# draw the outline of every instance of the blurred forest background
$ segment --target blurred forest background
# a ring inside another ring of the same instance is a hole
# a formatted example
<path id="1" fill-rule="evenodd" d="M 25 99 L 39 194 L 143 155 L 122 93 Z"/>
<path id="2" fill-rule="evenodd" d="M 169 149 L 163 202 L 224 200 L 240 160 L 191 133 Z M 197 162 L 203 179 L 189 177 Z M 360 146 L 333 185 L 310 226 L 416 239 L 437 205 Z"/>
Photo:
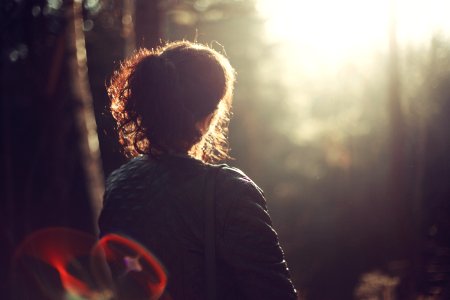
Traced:
<path id="1" fill-rule="evenodd" d="M 11 259 L 18 244 L 33 231 L 50 226 L 65 226 L 96 233 L 95 219 L 101 204 L 104 178 L 125 161 L 118 145 L 105 88 L 114 69 L 138 47 L 156 47 L 161 41 L 183 39 L 206 43 L 227 55 L 238 74 L 230 133 L 233 160 L 228 163 L 243 169 L 265 191 L 270 211 L 285 251 L 295 284 L 303 299 L 450 299 L 450 47 L 450 24 L 430 24 L 450 10 L 444 1 L 432 1 L 419 5 L 414 1 L 335 1 L 187 0 L 2 0 L 0 5 L 1 47 L 1 94 L 0 269 L 1 296 L 9 299 L 11 287 Z"/>

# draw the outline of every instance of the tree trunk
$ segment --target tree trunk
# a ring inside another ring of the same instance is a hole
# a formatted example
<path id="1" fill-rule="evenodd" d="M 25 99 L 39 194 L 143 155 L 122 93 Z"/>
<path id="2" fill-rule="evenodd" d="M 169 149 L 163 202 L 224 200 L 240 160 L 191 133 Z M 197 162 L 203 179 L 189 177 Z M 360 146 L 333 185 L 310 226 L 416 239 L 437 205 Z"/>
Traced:
<path id="1" fill-rule="evenodd" d="M 2 44 L 11 54 L 2 57 L 2 67 L 0 73 L 1 116 L 1 169 L 5 179 L 0 181 L 0 228 L 1 248 L 0 293 L 4 299 L 12 298 L 11 277 L 13 253 L 24 237 L 39 229 L 47 227 L 70 227 L 94 234 L 95 230 L 93 209 L 99 202 L 102 190 L 100 166 L 98 162 L 98 152 L 90 93 L 86 78 L 85 52 L 79 1 L 64 2 L 63 6 L 45 15 L 40 13 L 41 1 L 11 2 L 12 11 L 2 12 Z"/>
<path id="2" fill-rule="evenodd" d="M 137 0 L 135 3 L 134 23 L 135 29 L 136 47 L 139 48 L 143 47 L 151 49 L 159 45 L 161 37 L 161 13 L 158 0 Z"/>

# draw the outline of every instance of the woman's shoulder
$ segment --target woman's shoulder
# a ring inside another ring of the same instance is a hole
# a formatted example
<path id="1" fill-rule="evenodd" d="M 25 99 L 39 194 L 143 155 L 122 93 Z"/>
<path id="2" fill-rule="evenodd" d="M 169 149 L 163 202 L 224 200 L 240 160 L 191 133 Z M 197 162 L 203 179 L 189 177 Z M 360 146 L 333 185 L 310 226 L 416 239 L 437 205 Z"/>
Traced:
<path id="1" fill-rule="evenodd" d="M 226 164 L 212 166 L 215 168 L 218 168 L 216 178 L 216 183 L 217 189 L 216 193 L 220 196 L 230 198 L 230 200 L 235 201 L 247 199 L 257 202 L 266 207 L 263 190 L 245 173 L 239 168 L 230 166 Z"/>
<path id="2" fill-rule="evenodd" d="M 151 161 L 145 156 L 139 156 L 131 159 L 109 174 L 106 180 L 104 198 L 106 199 L 113 195 L 118 197 L 122 197 L 125 195 L 135 195 L 140 191 L 144 190 L 150 177 L 156 177 L 156 171 Z"/>
<path id="3" fill-rule="evenodd" d="M 215 184 L 216 194 L 225 201 L 231 202 L 235 199 L 245 197 L 255 199 L 259 202 L 265 203 L 263 193 L 260 187 L 245 173 L 239 168 L 225 164 L 206 164 L 196 160 L 183 157 L 170 157 L 170 159 L 156 160 L 146 156 L 139 156 L 129 160 L 109 175 L 106 181 L 106 194 L 124 189 L 135 189 L 142 184 L 148 184 L 152 179 L 160 181 L 169 174 L 177 178 L 176 182 L 180 182 L 180 187 L 184 185 L 189 185 L 188 182 L 194 181 L 200 184 L 203 176 L 209 177 L 214 176 L 215 180 Z"/>
<path id="4" fill-rule="evenodd" d="M 229 182 L 234 182 L 234 184 L 241 184 L 245 185 L 250 184 L 254 184 L 254 183 L 247 174 L 246 174 L 240 169 L 236 167 L 231 166 L 227 164 L 220 164 L 216 165 L 211 165 L 211 167 L 217 169 L 218 175 L 217 175 L 220 180 L 231 181 Z"/>
<path id="5" fill-rule="evenodd" d="M 107 185 L 117 181 L 128 179 L 130 174 L 140 174 L 144 172 L 148 169 L 149 163 L 148 165 L 149 159 L 145 156 L 140 156 L 132 158 L 110 173 L 107 177 Z"/>

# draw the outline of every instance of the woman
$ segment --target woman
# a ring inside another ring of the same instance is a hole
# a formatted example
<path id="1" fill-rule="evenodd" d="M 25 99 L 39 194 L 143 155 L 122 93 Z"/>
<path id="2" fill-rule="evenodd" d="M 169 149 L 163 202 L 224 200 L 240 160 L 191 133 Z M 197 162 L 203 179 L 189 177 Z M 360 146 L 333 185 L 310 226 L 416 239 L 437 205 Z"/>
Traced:
<path id="1" fill-rule="evenodd" d="M 206 182 L 214 181 L 213 199 L 214 211 L 216 299 L 296 299 L 296 294 L 279 244 L 277 235 L 272 226 L 261 190 L 240 170 L 224 165 L 217 166 L 208 163 L 227 158 L 226 135 L 234 81 L 234 71 L 226 58 L 209 47 L 195 43 L 181 41 L 167 44 L 156 50 L 141 50 L 123 63 L 119 71 L 115 73 L 108 89 L 112 113 L 117 122 L 120 141 L 131 160 L 110 175 L 107 181 L 103 208 L 99 221 L 101 235 L 109 233 L 122 233 L 140 242 L 159 258 L 167 271 L 169 279 L 164 297 L 175 299 L 205 299 L 208 286 L 205 271 L 205 225 L 205 214 Z"/>

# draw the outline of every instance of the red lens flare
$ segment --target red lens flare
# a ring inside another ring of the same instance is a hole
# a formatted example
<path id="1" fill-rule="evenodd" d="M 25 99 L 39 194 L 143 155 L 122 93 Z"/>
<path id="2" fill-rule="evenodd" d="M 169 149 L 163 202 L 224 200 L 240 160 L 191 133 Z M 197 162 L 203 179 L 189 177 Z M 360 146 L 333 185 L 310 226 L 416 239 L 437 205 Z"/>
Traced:
<path id="1" fill-rule="evenodd" d="M 168 280 L 162 264 L 144 247 L 131 239 L 115 234 L 110 234 L 105 236 L 97 242 L 95 237 L 79 231 L 65 228 L 48 228 L 34 233 L 27 237 L 18 248 L 14 256 L 15 281 L 17 298 L 38 299 L 142 299 L 151 300 L 161 298 Z"/>
<path id="2" fill-rule="evenodd" d="M 122 294 L 130 296 L 134 299 L 156 299 L 160 298 L 164 291 L 167 281 L 166 273 L 161 263 L 144 247 L 138 243 L 128 238 L 114 234 L 110 234 L 105 236 L 98 242 L 93 251 L 92 256 L 93 260 L 104 261 L 110 266 L 111 276 L 107 281 L 113 280 L 113 285 L 118 291 L 120 299 Z M 97 276 L 98 282 L 105 282 L 102 279 Z M 97 270 L 102 268 L 92 268 Z"/>
<path id="3" fill-rule="evenodd" d="M 37 278 L 41 284 L 37 285 L 41 288 L 41 294 L 46 294 L 54 298 L 60 297 L 64 292 L 88 298 L 92 296 L 92 291 L 87 281 L 86 271 L 79 261 L 82 258 L 88 256 L 96 241 L 93 236 L 75 230 L 64 228 L 48 228 L 36 232 L 27 237 L 20 245 L 15 254 L 15 259 L 16 263 L 22 264 L 21 269 L 28 271 L 32 278 Z M 45 277 L 52 278 L 50 269 L 42 266 L 39 261 L 43 262 L 52 267 L 57 271 L 62 289 L 58 288 L 58 283 L 52 285 L 51 282 L 46 281 Z M 31 261 L 29 258 L 35 258 Z M 77 277 L 73 274 L 77 274 Z"/>

